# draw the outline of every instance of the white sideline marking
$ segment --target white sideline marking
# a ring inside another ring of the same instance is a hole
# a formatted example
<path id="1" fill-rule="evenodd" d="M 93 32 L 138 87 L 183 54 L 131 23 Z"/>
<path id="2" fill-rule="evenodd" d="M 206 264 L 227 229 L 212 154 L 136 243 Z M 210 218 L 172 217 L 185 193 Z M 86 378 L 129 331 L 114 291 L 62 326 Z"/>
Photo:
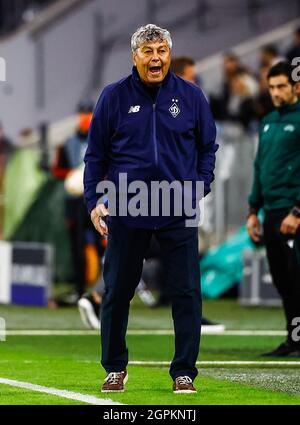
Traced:
<path id="1" fill-rule="evenodd" d="M 256 366 L 265 365 L 277 366 L 280 365 L 287 365 L 300 366 L 300 360 L 298 361 L 198 361 L 195 363 L 199 366 L 207 366 L 216 365 L 220 366 L 233 365 L 258 365 Z M 129 365 L 146 366 L 169 366 L 171 362 L 167 361 L 129 361 Z"/>
<path id="2" fill-rule="evenodd" d="M 13 380 L 2 378 L 0 378 L 0 384 L 3 384 L 38 392 L 49 394 L 69 399 L 95 405 L 119 405 L 123 403 L 114 402 L 110 399 L 102 399 L 92 396 L 70 391 L 57 389 L 38 385 L 20 381 Z"/>
<path id="3" fill-rule="evenodd" d="M 7 336 L 72 336 L 72 335 L 76 336 L 95 335 L 99 335 L 99 331 L 87 330 L 82 330 L 84 331 L 78 330 L 13 330 L 9 331 L 9 329 L 6 333 Z"/>
<path id="4" fill-rule="evenodd" d="M 198 361 L 195 363 L 199 366 L 227 366 L 234 365 L 238 366 L 241 365 L 248 366 L 246 365 L 269 366 L 281 366 L 279 365 L 288 366 L 300 366 L 300 361 L 264 361 L 240 361 L 236 360 L 228 361 Z M 171 361 L 136 361 L 132 360 L 134 361 L 129 361 L 129 365 L 136 366 L 169 366 L 171 363 Z M 28 364 L 39 363 L 43 362 L 52 363 L 48 360 L 36 361 L 38 360 L 21 360 L 17 363 L 23 363 Z M 99 364 L 99 360 L 78 360 L 75 362 L 79 363 Z M 0 364 L 8 364 L 12 362 L 8 360 L 4 360 L 0 359 Z"/>
<path id="5" fill-rule="evenodd" d="M 7 330 L 6 333 L 7 336 L 82 336 L 99 335 L 99 331 L 91 330 Z M 283 330 L 227 330 L 220 332 L 206 331 L 202 332 L 202 335 L 231 336 L 284 336 L 288 333 Z M 174 330 L 128 330 L 126 335 L 174 335 Z"/>

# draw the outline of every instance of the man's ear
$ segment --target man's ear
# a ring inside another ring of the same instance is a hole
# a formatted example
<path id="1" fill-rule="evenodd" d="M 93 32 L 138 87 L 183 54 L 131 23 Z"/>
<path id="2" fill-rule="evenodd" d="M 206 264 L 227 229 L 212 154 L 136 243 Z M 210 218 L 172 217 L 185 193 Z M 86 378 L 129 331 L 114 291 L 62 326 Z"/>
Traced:
<path id="1" fill-rule="evenodd" d="M 135 67 L 136 65 L 135 59 L 136 55 L 134 52 L 132 55 L 132 60 Z"/>
<path id="2" fill-rule="evenodd" d="M 300 81 L 299 81 L 295 84 L 294 88 L 295 92 L 299 99 L 300 97 Z"/>

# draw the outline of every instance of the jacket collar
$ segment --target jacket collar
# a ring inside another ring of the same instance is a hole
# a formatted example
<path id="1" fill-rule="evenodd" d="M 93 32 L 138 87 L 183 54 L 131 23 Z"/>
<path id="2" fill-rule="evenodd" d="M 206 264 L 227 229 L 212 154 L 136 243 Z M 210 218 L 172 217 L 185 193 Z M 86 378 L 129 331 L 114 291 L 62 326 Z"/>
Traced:
<path id="1" fill-rule="evenodd" d="M 136 66 L 133 66 L 132 69 L 132 75 L 133 81 L 141 87 L 145 88 L 146 86 L 141 80 L 137 70 Z M 169 70 L 166 76 L 162 82 L 160 86 L 166 86 L 170 80 L 173 74 L 173 73 L 169 68 Z"/>
<path id="2" fill-rule="evenodd" d="M 283 114 L 294 111 L 299 109 L 300 111 L 300 99 L 298 99 L 298 101 L 293 104 L 286 105 L 279 108 L 278 107 L 278 112 L 281 114 Z"/>

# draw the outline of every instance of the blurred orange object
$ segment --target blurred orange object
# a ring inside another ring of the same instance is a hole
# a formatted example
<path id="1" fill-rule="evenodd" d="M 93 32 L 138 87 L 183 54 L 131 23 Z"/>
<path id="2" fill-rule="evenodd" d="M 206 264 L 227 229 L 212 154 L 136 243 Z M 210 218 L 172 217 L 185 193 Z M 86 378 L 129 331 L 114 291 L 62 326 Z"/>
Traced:
<path id="1" fill-rule="evenodd" d="M 88 112 L 89 113 L 80 113 L 79 116 L 79 121 L 78 125 L 79 131 L 83 133 L 87 133 L 89 129 L 91 123 L 92 117 L 92 113 Z"/>
<path id="2" fill-rule="evenodd" d="M 95 246 L 91 244 L 87 244 L 85 247 L 86 271 L 85 269 L 86 279 L 86 284 L 90 286 L 94 285 L 96 282 L 99 276 L 100 272 L 100 265 L 99 256 L 97 250 Z"/>

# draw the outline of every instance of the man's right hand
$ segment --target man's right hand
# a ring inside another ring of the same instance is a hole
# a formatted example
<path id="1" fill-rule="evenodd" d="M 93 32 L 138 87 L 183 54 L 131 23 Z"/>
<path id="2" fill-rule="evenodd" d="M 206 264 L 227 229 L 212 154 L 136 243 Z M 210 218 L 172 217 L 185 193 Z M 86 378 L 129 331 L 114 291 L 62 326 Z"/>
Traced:
<path id="1" fill-rule="evenodd" d="M 247 228 L 248 233 L 251 239 L 255 242 L 259 242 L 261 238 L 262 234 L 262 229 L 261 224 L 257 215 L 255 214 L 251 214 L 248 218 L 246 226 Z"/>
<path id="2" fill-rule="evenodd" d="M 106 208 L 104 204 L 99 204 L 92 210 L 90 215 L 94 226 L 97 231 L 103 236 L 107 236 L 108 234 L 108 229 L 107 225 L 103 219 L 103 218 L 108 217 L 109 213 L 108 209 Z"/>

